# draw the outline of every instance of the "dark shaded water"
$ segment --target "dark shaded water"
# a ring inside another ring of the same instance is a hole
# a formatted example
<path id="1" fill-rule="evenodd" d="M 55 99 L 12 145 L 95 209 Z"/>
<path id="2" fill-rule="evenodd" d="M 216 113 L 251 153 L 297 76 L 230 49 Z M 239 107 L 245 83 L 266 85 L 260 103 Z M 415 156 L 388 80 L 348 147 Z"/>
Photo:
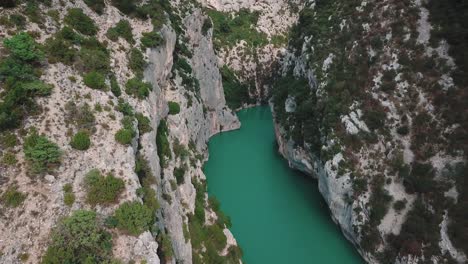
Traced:
<path id="1" fill-rule="evenodd" d="M 277 153 L 271 113 L 269 107 L 265 106 L 240 111 L 238 115 L 243 127 L 239 130 L 221 134 L 211 138 L 209 145 L 210 160 L 205 164 L 205 170 L 208 180 L 208 193 L 214 195 L 220 200 L 222 210 L 231 217 L 233 225 L 231 230 L 244 252 L 244 261 L 249 264 L 324 263 L 336 264 L 355 263 L 364 263 L 352 245 L 344 237 L 339 229 L 331 220 L 328 209 L 319 192 L 315 181 L 289 168 L 286 161 Z"/>

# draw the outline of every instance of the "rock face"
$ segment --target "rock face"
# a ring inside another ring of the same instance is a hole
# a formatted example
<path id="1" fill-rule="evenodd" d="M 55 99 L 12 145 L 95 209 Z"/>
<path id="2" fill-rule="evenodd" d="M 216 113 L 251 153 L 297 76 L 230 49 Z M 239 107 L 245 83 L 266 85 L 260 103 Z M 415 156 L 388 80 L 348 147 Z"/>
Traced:
<path id="1" fill-rule="evenodd" d="M 39 99 L 38 104 L 48 110 L 27 119 L 25 128 L 34 127 L 58 144 L 63 153 L 61 164 L 55 174 L 46 176 L 42 179 L 34 179 L 27 176 L 27 169 L 21 149 L 22 137 L 13 151 L 17 152 L 18 165 L 13 167 L 0 166 L 0 179 L 6 183 L 1 186 L 0 194 L 9 186 L 17 186 L 18 190 L 28 195 L 20 208 L 2 208 L 0 227 L 0 263 L 20 263 L 21 256 L 27 256 L 28 262 L 38 263 L 46 250 L 52 229 L 60 219 L 79 209 L 95 210 L 102 218 L 112 215 L 115 209 L 125 201 L 142 201 L 137 191 L 143 185 L 135 171 L 135 165 L 138 159 L 146 160 L 154 182 L 151 186 L 155 191 L 161 207 L 156 214 L 156 227 L 137 236 L 130 236 L 118 231 L 113 232 L 113 256 L 125 262 L 134 261 L 145 261 L 149 263 L 192 263 L 192 247 L 187 228 L 189 215 L 194 214 L 196 191 L 191 181 L 205 179 L 202 169 L 203 160 L 207 157 L 207 141 L 213 135 L 220 132 L 239 128 L 240 124 L 234 113 L 226 106 L 218 61 L 213 49 L 211 31 L 203 36 L 201 28 L 206 17 L 201 10 L 191 8 L 179 26 L 184 27 L 184 32 L 176 34 L 169 22 L 158 31 L 162 38 L 162 44 L 155 48 L 142 49 L 148 63 L 144 71 L 144 80 L 151 83 L 152 89 L 146 98 L 139 99 L 123 92 L 119 99 L 109 91 L 93 90 L 86 86 L 77 67 L 60 63 L 44 65 L 42 79 L 55 87 L 51 96 Z M 98 31 L 96 36 L 99 41 L 105 42 L 110 53 L 110 67 L 120 86 L 124 89 L 126 81 L 135 76 L 129 65 L 129 51 L 133 47 L 122 38 L 112 41 L 108 40 L 107 30 L 123 19 L 129 22 L 132 29 L 135 47 L 139 47 L 143 33 L 153 31 L 150 19 L 129 18 L 113 6 L 107 5 L 99 16 L 82 1 L 74 1 L 51 7 L 40 5 L 40 14 L 45 14 L 50 10 L 57 10 L 59 19 L 64 17 L 68 8 L 81 8 L 97 25 Z M 120 196 L 117 204 L 93 207 L 86 203 L 86 190 L 83 183 L 85 175 L 92 169 L 98 169 L 105 173 L 110 172 L 125 181 L 125 191 Z M 107 110 L 93 111 L 96 127 L 91 137 L 92 146 L 86 151 L 78 151 L 70 148 L 67 127 L 73 130 L 66 104 L 71 101 L 79 106 L 87 104 L 93 109 L 98 106 Z M 120 121 L 125 115 L 113 109 L 122 99 L 138 112 L 149 118 L 151 131 L 146 133 L 138 133 L 136 120 L 133 125 L 136 132 L 130 145 L 121 145 L 115 141 L 114 135 L 121 127 Z M 193 70 L 193 76 L 199 84 L 199 92 L 187 87 L 174 65 L 177 43 L 182 36 L 188 40 L 187 47 L 192 55 L 188 62 Z M 171 156 L 162 169 L 156 141 L 158 127 L 162 120 L 167 124 Z M 177 185 L 173 172 L 176 167 L 184 166 L 187 161 L 177 156 L 175 146 L 186 148 L 193 143 L 195 148 L 187 153 L 195 162 L 187 167 L 184 184 Z M 27 27 L 38 31 L 38 41 L 42 43 L 62 27 L 46 15 L 47 29 L 39 28 L 36 23 L 27 21 Z M 69 182 L 72 186 L 76 198 L 72 207 L 64 205 L 63 186 Z M 178 103 L 181 109 L 178 114 L 169 115 L 168 101 Z M 229 239 L 226 249 L 218 254 L 225 256 L 229 245 L 236 245 L 235 239 L 226 228 L 224 232 Z M 161 235 L 169 237 L 169 250 L 158 243 Z M 0 11 L 11 14 L 21 11 L 22 6 L 13 9 Z M 0 33 L 8 35 L 6 27 L 0 24 Z M 202 155 L 200 161 L 194 155 Z M 173 6 L 176 13 L 179 7 Z"/>

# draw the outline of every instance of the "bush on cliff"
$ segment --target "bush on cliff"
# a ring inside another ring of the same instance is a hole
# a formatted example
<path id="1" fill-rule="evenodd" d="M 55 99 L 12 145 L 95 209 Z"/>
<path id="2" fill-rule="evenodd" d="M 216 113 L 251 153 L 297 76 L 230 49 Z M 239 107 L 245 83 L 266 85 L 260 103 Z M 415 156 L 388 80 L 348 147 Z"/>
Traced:
<path id="1" fill-rule="evenodd" d="M 101 204 L 108 204 L 116 202 L 119 196 L 125 188 L 125 185 L 123 180 L 112 175 L 111 173 L 106 176 L 102 176 L 98 169 L 92 169 L 85 177 L 85 184 L 87 191 L 87 202 L 92 205 Z"/>
<path id="2" fill-rule="evenodd" d="M 116 222 L 116 227 L 126 232 L 131 235 L 135 235 L 136 236 L 149 229 L 153 221 L 153 217 L 152 212 L 148 207 L 139 202 L 135 201 L 133 202 L 126 202 L 120 205 L 118 209 L 116 210 L 114 215 Z"/>
<path id="3" fill-rule="evenodd" d="M 80 131 L 74 135 L 70 143 L 71 147 L 78 150 L 86 150 L 90 147 L 91 143 L 90 137 L 89 137 L 88 133 L 84 131 Z"/>
<path id="4" fill-rule="evenodd" d="M 97 217 L 96 213 L 92 211 L 79 210 L 74 212 L 71 216 L 65 218 L 59 222 L 57 226 L 52 232 L 52 241 L 47 250 L 42 260 L 42 264 L 75 263 L 109 263 L 112 258 L 112 239 L 111 234 L 106 231 Z"/>

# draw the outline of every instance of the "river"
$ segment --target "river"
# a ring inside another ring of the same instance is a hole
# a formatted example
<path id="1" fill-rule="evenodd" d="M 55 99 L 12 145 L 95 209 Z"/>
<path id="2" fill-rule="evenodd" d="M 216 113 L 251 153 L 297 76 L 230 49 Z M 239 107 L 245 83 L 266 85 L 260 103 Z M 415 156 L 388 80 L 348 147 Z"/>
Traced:
<path id="1" fill-rule="evenodd" d="M 290 263 L 345 264 L 364 263 L 351 244 L 344 237 L 339 229 L 332 221 L 327 206 L 319 192 L 316 181 L 289 168 L 286 161 L 278 154 L 270 109 L 266 105 L 240 111 L 238 115 L 242 123 L 241 129 L 217 135 L 210 139 L 209 146 L 210 157 L 204 169 L 208 182 L 208 194 L 216 196 L 221 203 L 221 208 L 232 220 L 232 231 L 244 253 L 243 261 L 248 264 L 286 264 Z"/>

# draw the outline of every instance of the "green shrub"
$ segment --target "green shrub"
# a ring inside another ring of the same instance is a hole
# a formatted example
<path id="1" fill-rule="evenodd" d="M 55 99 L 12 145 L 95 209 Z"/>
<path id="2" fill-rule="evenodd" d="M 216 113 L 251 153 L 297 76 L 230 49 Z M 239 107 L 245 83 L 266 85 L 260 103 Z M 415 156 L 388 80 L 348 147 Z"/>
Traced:
<path id="1" fill-rule="evenodd" d="M 225 65 L 221 70 L 223 85 L 224 93 L 226 100 L 227 105 L 232 109 L 236 109 L 240 108 L 243 104 L 248 103 L 252 103 L 252 100 L 250 98 L 248 87 L 247 85 L 241 83 L 233 72 Z"/>
<path id="2" fill-rule="evenodd" d="M 121 19 L 114 27 L 108 29 L 107 34 L 106 34 L 109 39 L 113 41 L 117 41 L 119 37 L 121 37 L 126 40 L 129 44 L 133 44 L 135 42 L 133 38 L 132 28 L 130 24 L 127 20 L 126 20 Z"/>
<path id="3" fill-rule="evenodd" d="M 88 72 L 95 71 L 105 74 L 109 71 L 110 67 L 110 59 L 109 52 L 103 47 L 99 47 L 93 46 L 91 47 L 82 47 L 79 54 L 80 58 L 80 66 L 84 72 Z M 99 45 L 94 43 L 93 45 Z"/>
<path id="4" fill-rule="evenodd" d="M 142 81 L 138 77 L 134 77 L 134 78 L 128 80 L 126 84 L 126 90 L 125 90 L 127 94 L 131 95 L 140 99 L 143 99 L 147 97 L 152 89 L 152 87 L 150 83 Z"/>
<path id="5" fill-rule="evenodd" d="M 397 128 L 397 133 L 403 136 L 404 136 L 408 135 L 409 131 L 409 127 L 405 125 L 403 126 L 401 126 Z"/>
<path id="6" fill-rule="evenodd" d="M 175 177 L 178 185 L 179 185 L 183 184 L 185 180 L 184 175 L 185 177 L 186 168 L 182 166 L 183 167 L 174 168 L 173 173 L 173 174 Z"/>
<path id="7" fill-rule="evenodd" d="M 5 206 L 13 208 L 16 207 L 20 206 L 24 201 L 26 199 L 27 195 L 22 193 L 18 191 L 16 187 L 9 187 L 5 192 L 0 198 L 0 200 Z"/>
<path id="8" fill-rule="evenodd" d="M 14 165 L 18 162 L 17 161 L 15 154 L 11 152 L 5 152 L 3 155 L 1 163 L 5 165 L 10 166 Z"/>
<path id="9" fill-rule="evenodd" d="M 104 0 L 84 0 L 84 1 L 88 6 L 88 7 L 94 11 L 99 14 L 102 14 L 104 10 L 105 6 Z"/>
<path id="10" fill-rule="evenodd" d="M 170 143 L 169 142 L 167 137 L 169 132 L 167 126 L 166 122 L 165 120 L 161 120 L 157 130 L 156 141 L 157 146 L 157 150 L 160 161 L 160 165 L 163 169 L 165 167 L 167 162 L 171 157 Z"/>
<path id="11" fill-rule="evenodd" d="M 399 212 L 405 208 L 407 203 L 407 200 L 405 199 L 401 200 L 399 200 L 394 203 L 393 207 L 395 210 L 395 211 Z"/>
<path id="12" fill-rule="evenodd" d="M 129 67 L 135 74 L 137 76 L 141 78 L 143 76 L 143 72 L 147 64 L 145 60 L 143 55 L 140 50 L 136 48 L 132 48 L 129 54 Z"/>
<path id="13" fill-rule="evenodd" d="M 12 148 L 16 146 L 18 144 L 18 140 L 15 134 L 13 133 L 2 133 L 4 134 L 0 134 L 0 144 L 4 149 L 8 148 Z"/>
<path id="14" fill-rule="evenodd" d="M 69 9 L 67 14 L 64 19 L 64 22 L 79 32 L 85 35 L 94 35 L 97 33 L 98 29 L 93 20 L 86 15 L 81 8 L 72 8 L 70 9 Z"/>
<path id="15" fill-rule="evenodd" d="M 40 136 L 35 132 L 34 132 L 24 140 L 24 151 L 25 157 L 28 162 L 30 166 L 30 170 L 34 173 L 41 174 L 50 171 L 55 167 L 60 164 L 61 152 L 57 144 L 51 141 L 45 136 Z"/>
<path id="16" fill-rule="evenodd" d="M 124 180 L 114 177 L 111 173 L 106 176 L 102 176 L 98 169 L 92 169 L 85 177 L 85 184 L 87 191 L 86 201 L 93 206 L 99 204 L 109 204 L 117 202 L 119 196 L 125 188 Z"/>
<path id="17" fill-rule="evenodd" d="M 8 39 L 8 38 L 3 41 L 4 46 L 10 51 L 10 55 L 15 59 L 25 62 L 36 62 L 42 60 L 44 56 L 39 46 L 29 34 L 24 32 L 22 32 Z"/>
<path id="18" fill-rule="evenodd" d="M 49 63 L 61 62 L 67 65 L 71 65 L 76 59 L 78 55 L 78 51 L 74 46 L 73 48 L 73 43 L 59 36 L 55 36 L 57 37 L 52 37 L 47 39 L 44 45 L 44 48 L 47 54 Z"/>
<path id="19" fill-rule="evenodd" d="M 146 32 L 142 33 L 141 43 L 143 47 L 148 48 L 155 48 L 161 45 L 163 42 L 164 41 L 162 37 L 159 33 L 153 31 L 151 32 Z"/>
<path id="20" fill-rule="evenodd" d="M 214 10 L 209 10 L 208 14 L 211 18 L 213 26 L 213 33 L 215 40 L 215 44 L 217 47 L 222 46 L 232 46 L 241 40 L 245 40 L 248 46 L 253 47 L 263 46 L 269 42 L 265 33 L 257 31 L 255 25 L 257 24 L 259 13 L 257 12 L 253 12 L 243 9 L 238 12 L 234 17 L 228 14 Z M 208 24 L 201 28 L 206 31 L 210 25 Z"/>
<path id="21" fill-rule="evenodd" d="M 152 131 L 151 123 L 149 118 L 138 112 L 138 113 L 135 114 L 135 116 L 138 122 L 138 128 L 140 135 L 147 133 Z"/>
<path id="22" fill-rule="evenodd" d="M 134 111 L 131 105 L 127 102 L 125 102 L 121 97 L 118 102 L 117 110 L 122 113 L 126 116 L 130 116 L 133 115 L 133 111 Z"/>
<path id="23" fill-rule="evenodd" d="M 166 262 L 167 264 L 172 259 L 174 254 L 173 251 L 172 244 L 171 240 L 169 236 L 165 234 L 161 234 L 160 237 L 161 246 L 161 250 L 163 255 L 163 258 Z"/>
<path id="24" fill-rule="evenodd" d="M 125 129 L 120 129 L 115 135 L 115 140 L 121 144 L 124 145 L 130 145 L 134 136 L 134 132 L 132 130 L 123 128 Z"/>
<path id="25" fill-rule="evenodd" d="M 106 89 L 105 78 L 102 74 L 98 72 L 93 71 L 88 73 L 83 76 L 83 80 L 84 84 L 93 89 L 104 90 Z"/>
<path id="26" fill-rule="evenodd" d="M 115 75 L 112 75 L 110 79 L 111 92 L 117 97 L 119 97 L 121 94 L 121 90 L 116 78 Z"/>
<path id="27" fill-rule="evenodd" d="M 91 143 L 90 137 L 89 137 L 88 133 L 84 131 L 80 131 L 74 135 L 70 143 L 71 147 L 78 150 L 86 150 L 90 147 Z"/>
<path id="28" fill-rule="evenodd" d="M 64 199 L 64 204 L 70 207 L 72 206 L 75 200 L 75 196 L 73 192 L 73 188 L 71 184 L 70 183 L 63 185 Z"/>
<path id="29" fill-rule="evenodd" d="M 23 32 L 3 40 L 6 56 L 4 56 L 0 62 L 0 85 L 4 88 L 0 98 L 0 131 L 19 127 L 23 118 L 25 118 L 29 112 L 37 109 L 35 101 L 32 99 L 37 96 L 50 94 L 51 86 L 46 85 L 38 79 L 41 76 L 40 63 L 44 56 L 39 46 L 29 34 Z"/>
<path id="30" fill-rule="evenodd" d="M 176 102 L 169 101 L 168 103 L 169 109 L 169 114 L 172 115 L 176 115 L 176 114 L 180 113 L 180 105 Z"/>
<path id="31" fill-rule="evenodd" d="M 51 234 L 52 240 L 42 260 L 42 264 L 71 263 L 110 263 L 112 256 L 112 239 L 111 234 L 106 231 L 97 217 L 96 213 L 92 211 L 77 210 L 72 215 L 61 220 Z"/>
<path id="32" fill-rule="evenodd" d="M 136 11 L 137 7 L 135 4 L 135 1 L 131 0 L 112 0 L 112 4 L 123 13 L 125 14 L 130 15 Z"/>
<path id="33" fill-rule="evenodd" d="M 126 202 L 120 205 L 118 209 L 115 212 L 114 216 L 117 221 L 117 228 L 127 232 L 131 235 L 138 235 L 145 231 L 149 229 L 153 221 L 153 217 L 152 212 L 148 207 L 139 202 L 135 201 L 133 202 Z"/>

